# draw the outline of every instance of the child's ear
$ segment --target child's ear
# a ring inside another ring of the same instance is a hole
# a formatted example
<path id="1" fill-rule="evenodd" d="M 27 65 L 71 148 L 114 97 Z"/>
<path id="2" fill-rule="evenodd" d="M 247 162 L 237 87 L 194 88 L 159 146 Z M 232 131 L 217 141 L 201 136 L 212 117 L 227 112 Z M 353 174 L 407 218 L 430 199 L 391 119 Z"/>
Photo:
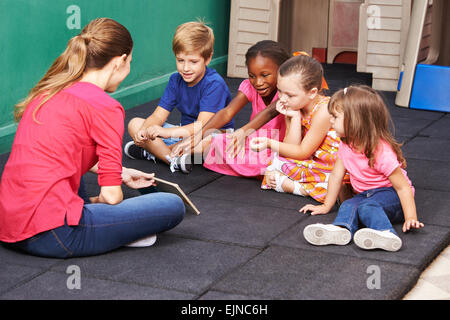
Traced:
<path id="1" fill-rule="evenodd" d="M 317 89 L 319 88 L 315 88 L 311 89 L 308 93 L 309 97 L 311 100 L 315 98 L 317 95 L 319 90 Z"/>
<path id="2" fill-rule="evenodd" d="M 205 60 L 205 65 L 207 66 L 211 61 L 213 56 L 213 52 L 210 53 L 212 54 L 208 57 L 209 58 Z"/>

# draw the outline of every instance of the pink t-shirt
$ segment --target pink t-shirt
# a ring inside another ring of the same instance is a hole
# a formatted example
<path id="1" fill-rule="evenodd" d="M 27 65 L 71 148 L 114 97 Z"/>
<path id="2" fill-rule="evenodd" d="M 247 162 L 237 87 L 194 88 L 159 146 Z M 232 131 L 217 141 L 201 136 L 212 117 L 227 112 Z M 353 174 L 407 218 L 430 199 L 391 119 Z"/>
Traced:
<path id="1" fill-rule="evenodd" d="M 249 79 L 245 79 L 240 85 L 238 90 L 245 94 L 247 98 L 252 104 L 252 112 L 249 120 L 253 120 L 254 117 L 264 109 L 267 107 L 264 102 L 262 98 L 258 93 L 256 89 L 252 85 Z M 278 140 L 283 141 L 285 133 L 285 120 L 284 115 L 280 114 L 267 123 L 259 129 L 269 129 L 273 131 L 279 130 L 279 136 L 277 137 L 273 136 L 273 138 Z M 273 98 L 271 102 L 278 100 L 278 91 Z"/>
<path id="2" fill-rule="evenodd" d="M 397 160 L 397 156 L 390 146 L 385 141 L 381 141 L 379 146 L 376 152 L 376 156 L 373 168 L 369 167 L 368 158 L 362 153 L 354 151 L 350 146 L 341 141 L 338 152 L 338 158 L 342 160 L 345 167 L 350 175 L 350 179 L 353 189 L 359 193 L 364 191 L 384 187 L 389 187 L 393 186 L 390 182 L 389 177 L 395 169 L 401 166 L 401 163 Z M 414 194 L 414 188 L 404 169 L 401 170 L 411 187 Z"/>

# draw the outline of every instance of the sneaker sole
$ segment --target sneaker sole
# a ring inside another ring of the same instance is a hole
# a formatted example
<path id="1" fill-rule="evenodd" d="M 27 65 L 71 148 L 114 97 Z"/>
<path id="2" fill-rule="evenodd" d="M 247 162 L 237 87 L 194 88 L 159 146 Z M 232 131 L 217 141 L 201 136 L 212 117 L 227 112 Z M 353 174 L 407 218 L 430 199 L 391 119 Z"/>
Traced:
<path id="1" fill-rule="evenodd" d="M 157 240 L 157 236 L 155 235 L 153 235 L 133 242 L 126 245 L 126 247 L 137 248 L 149 247 L 153 245 L 156 241 Z"/>
<path id="2" fill-rule="evenodd" d="M 180 168 L 183 173 L 188 174 L 192 171 L 193 167 L 191 163 L 186 163 L 187 157 L 186 155 L 181 162 L 180 164 Z"/>
<path id="3" fill-rule="evenodd" d="M 402 242 L 400 238 L 388 236 L 383 234 L 379 231 L 372 229 L 368 228 L 364 228 L 357 231 L 354 236 L 354 241 L 357 246 L 365 250 L 380 249 L 393 252 L 397 251 L 402 247 Z"/>
<path id="4" fill-rule="evenodd" d="M 336 245 L 345 245 L 349 243 L 351 239 L 351 235 L 348 229 L 340 228 L 342 230 L 330 230 L 323 226 L 317 225 L 309 225 L 303 229 L 303 234 L 306 240 L 311 244 L 320 246 L 323 245 L 335 244 Z"/>
<path id="5" fill-rule="evenodd" d="M 126 144 L 124 147 L 124 151 L 125 155 L 131 159 L 132 159 L 136 160 L 137 159 L 128 154 L 128 150 L 130 146 L 134 144 L 134 143 L 133 139 L 132 141 L 130 141 L 127 143 Z"/>

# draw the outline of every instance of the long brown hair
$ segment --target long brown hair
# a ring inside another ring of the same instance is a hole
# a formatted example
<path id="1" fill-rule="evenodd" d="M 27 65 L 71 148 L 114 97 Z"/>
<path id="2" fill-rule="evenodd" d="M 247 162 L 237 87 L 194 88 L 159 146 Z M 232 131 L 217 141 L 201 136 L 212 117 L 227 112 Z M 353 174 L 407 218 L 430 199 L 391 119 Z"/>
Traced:
<path id="1" fill-rule="evenodd" d="M 362 86 L 351 86 L 336 92 L 331 98 L 328 105 L 328 112 L 333 115 L 337 112 L 344 112 L 344 137 L 340 137 L 342 141 L 356 150 L 362 151 L 369 160 L 369 166 L 373 167 L 376 155 L 375 153 L 381 139 L 391 146 L 403 168 L 406 168 L 406 162 L 401 150 L 401 144 L 396 141 L 391 132 L 391 126 L 393 129 L 393 123 L 389 112 L 381 96 L 375 90 L 370 87 L 361 85 Z"/>
<path id="2" fill-rule="evenodd" d="M 85 71 L 89 69 L 102 69 L 113 57 L 120 56 L 124 54 L 129 55 L 133 47 L 133 42 L 130 33 L 123 25 L 109 18 L 99 18 L 92 21 L 84 27 L 80 34 L 70 39 L 65 50 L 53 63 L 42 79 L 31 89 L 26 98 L 15 106 L 14 113 L 14 117 L 15 121 L 19 121 L 30 102 L 43 93 L 43 99 L 33 111 L 33 120 L 39 123 L 36 119 L 36 114 L 43 104 L 57 93 L 80 79 Z"/>

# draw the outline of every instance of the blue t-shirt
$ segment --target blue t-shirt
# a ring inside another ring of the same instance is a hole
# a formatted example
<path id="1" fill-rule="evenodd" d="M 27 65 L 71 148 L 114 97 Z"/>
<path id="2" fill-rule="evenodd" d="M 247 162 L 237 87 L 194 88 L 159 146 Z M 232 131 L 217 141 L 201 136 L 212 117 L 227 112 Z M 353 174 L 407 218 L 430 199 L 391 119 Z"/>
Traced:
<path id="1" fill-rule="evenodd" d="M 231 100 L 231 95 L 227 85 L 223 79 L 214 69 L 207 68 L 203 77 L 194 87 L 189 87 L 178 72 L 171 75 L 168 84 L 165 89 L 164 93 L 159 102 L 159 106 L 170 112 L 176 107 L 181 113 L 181 126 L 187 125 L 196 121 L 200 112 L 210 112 L 215 113 L 227 106 Z M 232 120 L 221 129 L 234 128 L 234 121 Z"/>

